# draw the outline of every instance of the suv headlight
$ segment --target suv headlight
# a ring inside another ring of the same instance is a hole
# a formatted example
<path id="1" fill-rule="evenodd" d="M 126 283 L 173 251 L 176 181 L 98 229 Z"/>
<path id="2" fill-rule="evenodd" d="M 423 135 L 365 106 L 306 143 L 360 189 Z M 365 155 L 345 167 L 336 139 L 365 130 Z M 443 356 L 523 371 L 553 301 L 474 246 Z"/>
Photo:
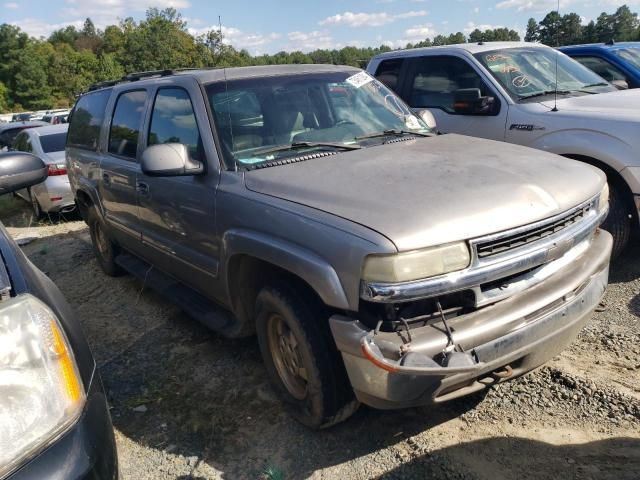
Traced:
<path id="1" fill-rule="evenodd" d="M 80 416 L 85 400 L 85 393 L 72 352 L 65 335 L 54 313 L 37 298 L 27 294 L 0 303 L 0 479 L 61 435 Z"/>
<path id="2" fill-rule="evenodd" d="M 395 283 L 413 281 L 459 270 L 466 268 L 470 263 L 470 252 L 465 242 L 459 242 L 415 251 L 390 255 L 371 255 L 365 259 L 362 276 L 365 281 L 388 283 Z"/>
<path id="3" fill-rule="evenodd" d="M 609 202 L 610 192 L 608 183 L 605 183 L 605 185 L 600 194 L 598 202 L 598 212 L 602 212 L 608 208 L 609 204 Z"/>

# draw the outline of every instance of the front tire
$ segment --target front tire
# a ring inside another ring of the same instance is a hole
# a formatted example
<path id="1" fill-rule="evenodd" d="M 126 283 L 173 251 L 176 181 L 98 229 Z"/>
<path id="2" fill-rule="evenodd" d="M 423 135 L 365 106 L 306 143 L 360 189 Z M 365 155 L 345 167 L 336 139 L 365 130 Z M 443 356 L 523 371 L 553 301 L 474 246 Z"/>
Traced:
<path id="1" fill-rule="evenodd" d="M 631 228 L 632 211 L 630 210 L 629 203 L 625 197 L 623 191 L 615 183 L 610 182 L 609 212 L 607 217 L 601 227 L 613 235 L 612 259 L 616 259 L 622 252 L 625 248 L 630 238 Z"/>
<path id="2" fill-rule="evenodd" d="M 107 275 L 115 277 L 123 275 L 126 272 L 114 261 L 119 251 L 118 246 L 108 237 L 104 227 L 104 224 L 95 211 L 91 209 L 88 216 L 88 222 L 94 253 L 101 268 Z"/>
<path id="3" fill-rule="evenodd" d="M 325 428 L 345 420 L 355 412 L 359 405 L 355 398 L 341 358 L 329 331 L 328 319 L 324 306 L 311 295 L 291 283 L 281 283 L 265 287 L 259 292 L 256 302 L 256 329 L 260 348 L 268 375 L 278 395 L 294 418 L 303 424 L 315 429 Z"/>

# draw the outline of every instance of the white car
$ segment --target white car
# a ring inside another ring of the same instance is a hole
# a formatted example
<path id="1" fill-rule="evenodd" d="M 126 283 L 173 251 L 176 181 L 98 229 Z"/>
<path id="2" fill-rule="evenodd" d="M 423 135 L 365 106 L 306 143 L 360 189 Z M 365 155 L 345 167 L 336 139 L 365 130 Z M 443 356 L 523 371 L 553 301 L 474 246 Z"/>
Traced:
<path id="1" fill-rule="evenodd" d="M 555 153 L 597 166 L 606 173 L 611 190 L 611 210 L 605 226 L 614 236 L 614 255 L 618 254 L 627 242 L 632 229 L 638 226 L 640 199 L 640 90 L 619 91 L 600 77 L 567 56 L 543 45 L 520 42 L 475 43 L 387 52 L 373 58 L 366 70 L 398 93 L 413 109 L 427 109 L 432 113 L 440 132 L 462 134 L 515 143 Z"/>
<path id="2" fill-rule="evenodd" d="M 39 217 L 46 213 L 71 213 L 76 207 L 73 195 L 70 188 L 65 160 L 65 148 L 68 124 L 62 124 L 28 129 L 21 132 L 15 139 L 12 149 L 32 153 L 41 158 L 48 165 L 48 176 L 45 182 L 38 184 L 27 189 L 19 190 L 16 194 L 31 203 L 35 216 Z"/>

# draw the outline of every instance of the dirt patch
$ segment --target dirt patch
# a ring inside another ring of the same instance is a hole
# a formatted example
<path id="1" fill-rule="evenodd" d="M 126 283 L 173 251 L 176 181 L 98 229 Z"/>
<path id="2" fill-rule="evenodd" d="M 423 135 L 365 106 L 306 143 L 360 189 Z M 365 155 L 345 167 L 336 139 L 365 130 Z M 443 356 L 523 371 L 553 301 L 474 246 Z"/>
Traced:
<path id="1" fill-rule="evenodd" d="M 632 249 L 612 268 L 612 282 L 606 296 L 606 309 L 595 316 L 571 347 L 540 370 L 480 395 L 436 407 L 384 412 L 362 407 L 351 420 L 327 431 L 311 432 L 290 419 L 273 396 L 254 339 L 227 340 L 207 330 L 161 297 L 143 288 L 141 283 L 129 277 L 109 278 L 102 273 L 94 260 L 88 232 L 83 222 L 57 219 L 34 222 L 27 207 L 16 200 L 2 200 L 0 208 L 3 221 L 13 237 L 34 237 L 22 247 L 32 261 L 55 281 L 78 314 L 95 355 L 111 403 L 123 479 L 215 479 L 264 478 L 275 479 L 464 478 L 493 480 L 519 478 L 636 479 L 640 470 L 640 377 L 639 373 L 640 249 Z"/>

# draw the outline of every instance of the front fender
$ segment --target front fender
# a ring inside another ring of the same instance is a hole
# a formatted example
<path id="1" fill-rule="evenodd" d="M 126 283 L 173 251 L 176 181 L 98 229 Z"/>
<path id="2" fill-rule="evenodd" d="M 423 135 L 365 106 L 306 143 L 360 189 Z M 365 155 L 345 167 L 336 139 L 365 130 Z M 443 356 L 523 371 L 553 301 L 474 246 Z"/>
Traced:
<path id="1" fill-rule="evenodd" d="M 223 237 L 223 243 L 225 262 L 225 271 L 228 272 L 230 260 L 237 255 L 247 255 L 269 263 L 288 271 L 302 279 L 311 286 L 326 305 L 345 310 L 349 310 L 349 304 L 342 284 L 334 268 L 324 259 L 313 252 L 286 240 L 259 232 L 245 229 L 234 229 L 225 233 Z"/>
<path id="2" fill-rule="evenodd" d="M 635 157 L 632 146 L 616 137 L 605 133 L 586 129 L 566 129 L 547 133 L 540 136 L 526 146 L 562 155 L 580 155 L 598 160 L 608 165 L 618 172 L 629 166 L 635 165 L 640 159 Z"/>

